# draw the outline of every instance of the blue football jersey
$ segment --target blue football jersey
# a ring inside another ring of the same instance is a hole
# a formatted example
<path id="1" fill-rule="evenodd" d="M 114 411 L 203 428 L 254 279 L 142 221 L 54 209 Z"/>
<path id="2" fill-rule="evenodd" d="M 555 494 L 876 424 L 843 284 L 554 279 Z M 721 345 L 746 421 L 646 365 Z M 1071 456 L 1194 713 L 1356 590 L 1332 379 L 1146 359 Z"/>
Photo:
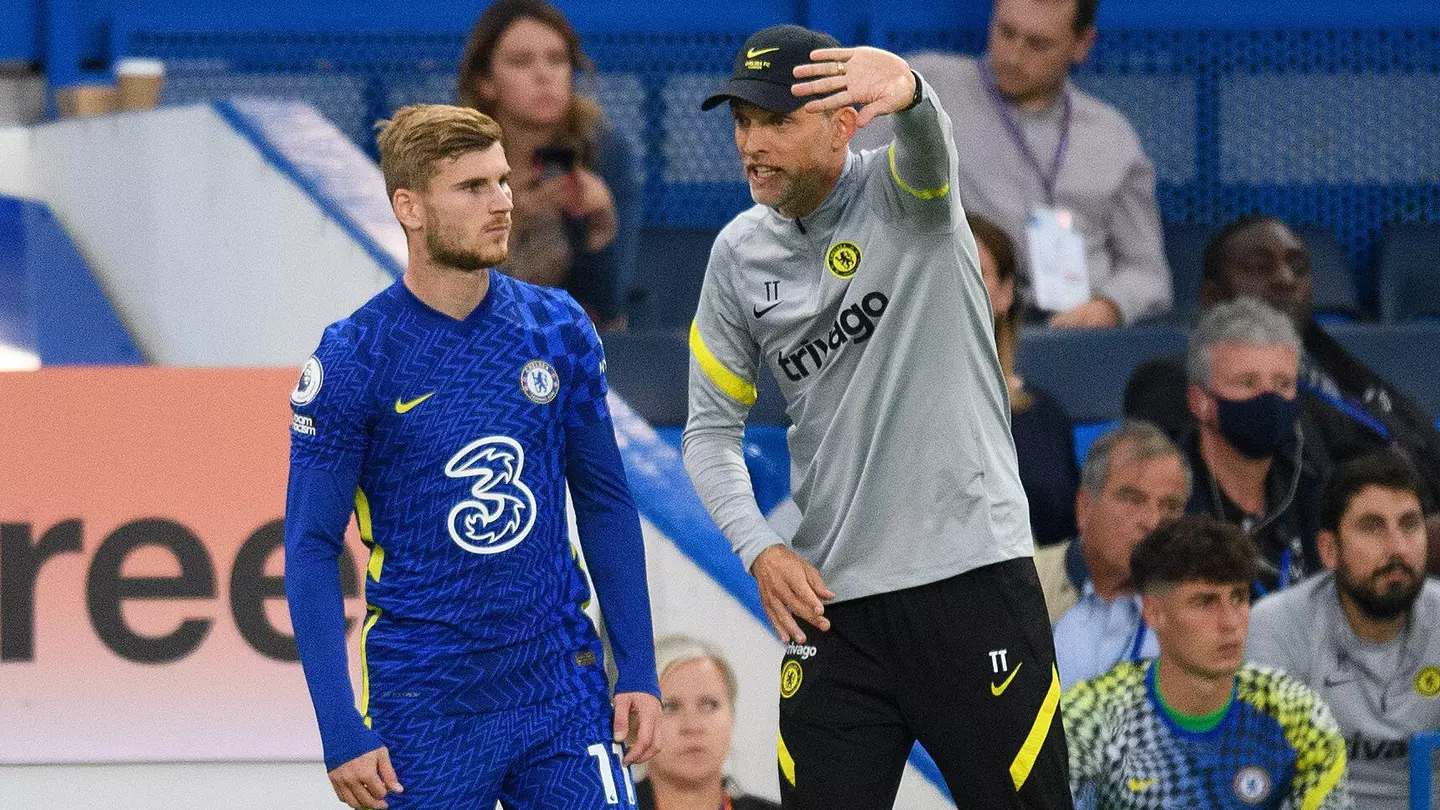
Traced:
<path id="1" fill-rule="evenodd" d="M 362 631 L 362 715 L 373 701 L 410 703 L 444 711 L 494 711 L 604 684 L 602 652 L 594 627 L 582 609 L 590 593 L 568 534 L 565 477 L 567 431 L 608 419 L 603 347 L 583 311 L 564 292 L 528 285 L 492 271 L 489 292 L 473 313 L 460 322 L 425 305 L 398 281 L 348 317 L 328 327 L 293 394 L 291 466 L 334 471 L 359 470 L 354 509 L 362 538 L 371 550 L 365 577 L 368 610 Z"/>

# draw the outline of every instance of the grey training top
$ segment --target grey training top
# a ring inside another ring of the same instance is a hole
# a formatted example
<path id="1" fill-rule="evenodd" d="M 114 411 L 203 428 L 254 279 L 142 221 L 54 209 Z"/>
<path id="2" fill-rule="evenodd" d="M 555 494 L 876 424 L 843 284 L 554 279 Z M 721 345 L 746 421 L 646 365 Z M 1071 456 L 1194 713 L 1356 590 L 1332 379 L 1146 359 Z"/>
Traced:
<path id="1" fill-rule="evenodd" d="M 1327 701 L 1347 741 L 1349 783 L 1358 807 L 1376 810 L 1404 810 L 1408 807 L 1408 739 L 1417 732 L 1440 730 L 1440 583 L 1427 579 L 1405 630 L 1392 641 L 1376 645 L 1356 637 L 1339 603 L 1334 574 L 1327 572 L 1264 598 L 1255 605 L 1251 613 L 1247 657 L 1254 662 L 1281 668 L 1308 684 Z"/>
<path id="2" fill-rule="evenodd" d="M 1055 205 L 1073 211 L 1084 243 L 1092 294 L 1107 297 L 1117 305 L 1126 324 L 1171 310 L 1173 297 L 1171 271 L 1165 257 L 1155 190 L 1155 170 L 1128 121 L 1118 110 L 1067 83 L 1065 90 L 1072 103 L 1070 137 L 1055 189 Z M 981 80 L 976 59 L 949 54 L 922 53 L 907 57 L 911 67 L 927 76 L 935 85 L 941 101 L 948 109 L 963 111 L 953 135 L 959 152 L 970 159 L 960 168 L 959 187 L 969 212 L 991 219 L 1013 239 L 1019 261 L 1019 296 L 1028 305 L 1033 304 L 1025 226 L 1033 209 L 1047 205 L 1043 182 L 1014 142 Z M 1059 100 L 1043 111 L 1029 112 L 1010 107 L 1032 152 L 1047 171 L 1061 136 L 1062 104 Z M 878 146 L 889 135 L 883 121 L 855 138 L 861 147 Z"/>
<path id="3" fill-rule="evenodd" d="M 916 586 L 1034 552 L 1010 427 L 1008 396 L 995 349 L 990 302 L 979 271 L 976 250 L 956 190 L 957 159 L 948 118 L 927 83 L 921 105 L 895 116 L 896 138 L 890 148 L 849 155 L 840 179 L 819 208 L 801 220 L 786 219 L 768 207 L 755 206 L 724 227 L 713 247 L 691 336 L 689 416 L 684 435 L 684 461 L 698 493 L 748 569 L 762 549 L 784 541 L 768 526 L 756 503 L 741 450 L 742 423 L 754 399 L 758 364 L 767 363 L 787 401 L 792 492 L 802 515 L 792 548 L 812 562 L 841 601 Z"/>

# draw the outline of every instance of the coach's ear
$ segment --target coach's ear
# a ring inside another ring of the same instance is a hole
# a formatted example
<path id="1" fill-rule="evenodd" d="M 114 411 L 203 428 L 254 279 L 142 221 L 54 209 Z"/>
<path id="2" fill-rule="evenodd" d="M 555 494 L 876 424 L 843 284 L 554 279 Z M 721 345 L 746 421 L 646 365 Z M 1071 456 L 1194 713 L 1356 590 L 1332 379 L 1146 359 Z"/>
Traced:
<path id="1" fill-rule="evenodd" d="M 421 230 L 425 222 L 423 202 L 420 195 L 411 189 L 403 187 L 396 189 L 392 197 L 392 208 L 397 219 L 407 232 Z"/>

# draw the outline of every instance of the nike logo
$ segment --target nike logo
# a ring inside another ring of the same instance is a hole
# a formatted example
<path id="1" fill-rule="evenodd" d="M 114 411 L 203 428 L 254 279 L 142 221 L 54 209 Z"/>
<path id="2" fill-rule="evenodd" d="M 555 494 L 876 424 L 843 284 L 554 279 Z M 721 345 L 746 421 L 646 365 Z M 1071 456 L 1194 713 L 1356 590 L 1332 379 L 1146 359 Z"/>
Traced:
<path id="1" fill-rule="evenodd" d="M 1324 678 L 1324 687 L 1328 689 L 1353 681 L 1356 678 L 1332 678 L 1328 676 Z"/>
<path id="2" fill-rule="evenodd" d="M 432 396 L 436 392 L 432 391 L 408 402 L 402 402 L 398 397 L 395 404 L 395 412 L 402 415 L 407 413 Z"/>
<path id="3" fill-rule="evenodd" d="M 767 313 L 782 303 L 781 301 L 778 301 L 762 309 L 757 306 L 754 307 L 753 311 L 754 317 L 758 319 L 763 317 Z"/>
<path id="4" fill-rule="evenodd" d="M 764 54 L 780 50 L 779 46 L 770 48 L 760 49 L 751 49 L 747 50 L 746 59 L 753 59 Z"/>
<path id="5" fill-rule="evenodd" d="M 993 683 L 989 684 L 993 695 L 997 697 L 1003 694 L 1007 689 L 1018 673 L 1024 662 L 1020 662 L 1005 680 L 998 686 Z"/>
<path id="6" fill-rule="evenodd" d="M 1140 792 L 1154 785 L 1157 780 L 1153 778 L 1149 779 L 1144 779 L 1130 778 L 1128 781 L 1128 787 L 1131 792 Z"/>

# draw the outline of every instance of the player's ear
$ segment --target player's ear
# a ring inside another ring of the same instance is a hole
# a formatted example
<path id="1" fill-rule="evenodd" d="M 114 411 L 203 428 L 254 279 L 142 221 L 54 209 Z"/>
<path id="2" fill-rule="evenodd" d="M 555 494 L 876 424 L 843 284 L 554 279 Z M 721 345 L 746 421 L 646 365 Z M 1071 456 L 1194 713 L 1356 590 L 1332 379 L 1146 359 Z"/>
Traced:
<path id="1" fill-rule="evenodd" d="M 1321 529 L 1317 535 L 1317 548 L 1322 564 L 1328 569 L 1334 571 L 1338 566 L 1338 546 L 1339 542 L 1336 533 L 1328 529 Z"/>
<path id="2" fill-rule="evenodd" d="M 402 187 L 397 189 L 392 197 L 392 208 L 397 219 L 407 232 L 413 230 L 418 230 L 424 225 L 424 217 L 423 202 L 418 194 L 410 189 Z"/>
<path id="3" fill-rule="evenodd" d="M 1142 616 L 1146 624 L 1151 628 L 1158 631 L 1164 629 L 1165 619 L 1161 596 L 1157 593 L 1142 593 Z"/>

